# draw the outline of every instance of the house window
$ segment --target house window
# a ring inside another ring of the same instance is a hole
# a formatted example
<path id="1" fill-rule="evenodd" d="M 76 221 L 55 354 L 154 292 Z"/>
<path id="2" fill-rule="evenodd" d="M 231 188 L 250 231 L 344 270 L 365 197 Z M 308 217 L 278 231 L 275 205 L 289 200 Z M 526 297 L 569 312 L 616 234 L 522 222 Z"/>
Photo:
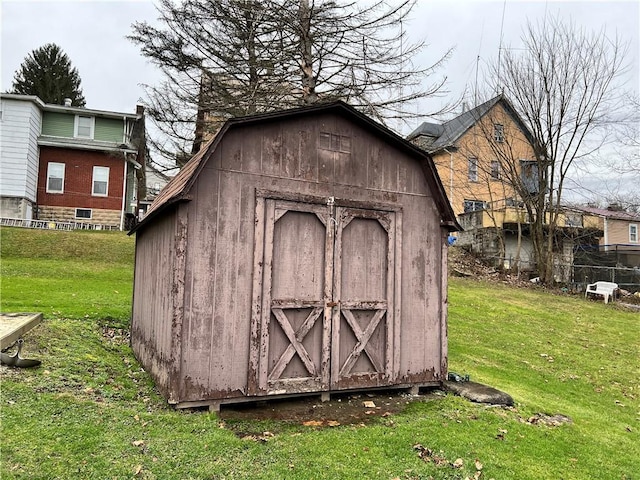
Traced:
<path id="1" fill-rule="evenodd" d="M 630 224 L 629 227 L 629 242 L 632 243 L 638 243 L 638 224 Z"/>
<path id="2" fill-rule="evenodd" d="M 465 213 L 477 211 L 480 211 L 484 209 L 484 201 L 478 200 L 469 200 L 465 199 L 464 202 L 463 206 L 464 210 Z"/>
<path id="3" fill-rule="evenodd" d="M 494 124 L 494 138 L 497 143 L 503 143 L 504 141 L 504 126 L 501 124 Z"/>
<path id="4" fill-rule="evenodd" d="M 94 135 L 95 118 L 90 116 L 76 115 L 75 119 L 74 128 L 74 137 L 88 138 L 93 139 Z"/>
<path id="5" fill-rule="evenodd" d="M 582 214 L 576 213 L 568 212 L 566 213 L 565 222 L 565 226 L 570 227 L 583 227 L 583 218 Z"/>
<path id="6" fill-rule="evenodd" d="M 46 193 L 64 193 L 64 186 L 65 164 L 61 163 L 49 162 L 47 170 L 47 176 Z"/>
<path id="7" fill-rule="evenodd" d="M 500 162 L 496 160 L 492 160 L 494 161 L 491 161 L 491 169 L 490 173 L 492 181 L 493 180 L 500 180 L 501 176 L 500 167 Z"/>
<path id="8" fill-rule="evenodd" d="M 108 196 L 109 167 L 93 166 L 93 182 L 92 195 L 97 196 Z"/>
<path id="9" fill-rule="evenodd" d="M 526 160 L 520 160 L 521 173 L 520 176 L 522 184 L 525 190 L 530 194 L 535 194 L 539 193 L 539 169 L 538 165 L 536 161 Z"/>
<path id="10" fill-rule="evenodd" d="M 92 211 L 93 210 L 89 209 L 76 208 L 75 211 L 75 218 L 78 219 L 91 219 L 92 217 Z"/>
<path id="11" fill-rule="evenodd" d="M 478 180 L 478 159 L 474 157 L 468 159 L 468 180 L 472 182 L 477 182 Z"/>
<path id="12" fill-rule="evenodd" d="M 351 149 L 351 137 L 343 135 L 333 134 L 334 133 L 321 132 L 319 139 L 320 141 L 319 145 L 321 149 L 350 153 Z"/>

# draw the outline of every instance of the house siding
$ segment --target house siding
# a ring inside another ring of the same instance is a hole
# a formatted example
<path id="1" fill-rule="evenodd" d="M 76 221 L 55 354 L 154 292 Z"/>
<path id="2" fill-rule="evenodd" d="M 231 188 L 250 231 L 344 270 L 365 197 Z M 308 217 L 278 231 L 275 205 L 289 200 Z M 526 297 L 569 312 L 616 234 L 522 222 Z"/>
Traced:
<path id="1" fill-rule="evenodd" d="M 1 158 L 0 195 L 3 199 L 1 212 L 2 216 L 26 218 L 31 218 L 31 207 L 35 203 L 37 195 L 38 163 L 39 150 L 37 140 L 40 133 L 42 118 L 37 106 L 33 101 L 18 100 L 3 98 L 1 106 Z"/>
<path id="2" fill-rule="evenodd" d="M 608 230 L 607 241 L 609 245 L 629 245 L 629 248 L 640 248 L 640 243 L 636 242 L 634 245 L 630 240 L 629 229 L 629 224 L 636 224 L 640 230 L 640 220 L 635 222 L 627 220 L 609 218 L 607 221 L 607 228 Z"/>
<path id="3" fill-rule="evenodd" d="M 95 140 L 111 142 L 119 144 L 123 143 L 124 139 L 124 128 L 123 120 L 97 117 L 95 120 L 94 137 Z"/>
<path id="4" fill-rule="evenodd" d="M 42 135 L 46 136 L 63 137 L 73 138 L 74 134 L 74 125 L 75 115 L 66 113 L 54 112 L 43 112 Z"/>
<path id="5" fill-rule="evenodd" d="M 103 152 L 85 151 L 44 146 L 41 147 L 38 195 L 38 207 L 63 207 L 113 210 L 120 211 L 122 207 L 122 201 L 124 164 L 122 159 Z M 47 173 L 47 165 L 50 161 L 65 164 L 64 194 L 46 193 Z M 104 166 L 110 168 L 109 173 L 108 197 L 92 196 L 93 166 Z"/>

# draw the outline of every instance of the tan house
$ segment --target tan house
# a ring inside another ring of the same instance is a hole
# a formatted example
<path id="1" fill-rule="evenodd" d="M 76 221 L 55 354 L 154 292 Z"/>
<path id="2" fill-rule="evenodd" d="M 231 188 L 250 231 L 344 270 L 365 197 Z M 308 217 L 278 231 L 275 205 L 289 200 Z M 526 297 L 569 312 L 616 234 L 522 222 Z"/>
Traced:
<path id="1" fill-rule="evenodd" d="M 521 180 L 533 194 L 537 189 L 537 174 L 532 135 L 508 100 L 501 94 L 442 124 L 424 122 L 406 138 L 431 154 L 456 216 L 466 212 L 476 211 L 515 201 L 516 195 L 511 185 Z"/>
<path id="2" fill-rule="evenodd" d="M 640 250 L 640 214 L 633 214 L 620 209 L 615 205 L 611 205 L 606 209 L 584 206 L 572 207 L 573 210 L 582 214 L 583 222 L 584 226 L 595 228 L 603 232 L 599 243 L 601 250 L 608 251 L 613 249 L 620 250 Z"/>

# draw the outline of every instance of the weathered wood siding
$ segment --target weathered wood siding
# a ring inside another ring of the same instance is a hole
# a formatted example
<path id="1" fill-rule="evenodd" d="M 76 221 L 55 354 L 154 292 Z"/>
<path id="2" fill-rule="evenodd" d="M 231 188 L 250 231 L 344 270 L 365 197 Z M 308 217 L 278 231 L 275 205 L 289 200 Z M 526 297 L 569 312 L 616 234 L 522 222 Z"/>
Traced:
<path id="1" fill-rule="evenodd" d="M 400 317 L 393 347 L 398 366 L 396 384 L 429 382 L 440 379 L 442 365 L 446 363 L 444 316 L 443 232 L 440 225 L 440 216 L 418 162 L 339 115 L 324 114 L 303 119 L 285 120 L 229 130 L 221 141 L 190 191 L 193 200 L 185 204 L 183 221 L 188 225 L 184 285 L 184 316 L 181 334 L 182 348 L 180 402 L 246 395 L 250 352 L 256 198 L 256 190 L 348 200 L 363 205 L 384 205 L 401 210 L 402 243 L 398 253 L 401 270 L 401 285 L 396 286 L 401 302 L 396 301 Z M 146 241 L 144 232 L 139 240 L 137 265 L 152 265 L 144 272 L 136 272 L 136 295 L 146 276 L 152 284 L 144 287 L 149 299 L 169 298 L 166 282 L 174 272 L 166 271 L 168 260 L 161 257 L 173 249 L 167 238 L 171 221 L 162 220 L 162 241 L 156 239 L 158 225 L 153 225 L 154 237 Z M 158 342 L 156 355 L 156 364 L 169 358 L 167 341 L 154 340 L 154 336 L 163 339 L 167 334 L 167 305 L 157 306 L 157 312 L 144 312 L 144 322 L 155 322 L 144 327 L 147 342 Z M 328 139 L 320 133 L 341 136 Z M 337 148 L 320 148 L 333 143 Z"/>
<path id="2" fill-rule="evenodd" d="M 136 356 L 142 364 L 146 366 L 160 390 L 171 402 L 175 397 L 173 382 L 179 382 L 180 351 L 179 334 L 176 330 L 174 315 L 176 302 L 180 303 L 180 298 L 175 298 L 179 290 L 176 283 L 184 273 L 176 270 L 180 266 L 177 260 L 177 215 L 175 211 L 161 219 L 149 230 L 140 232 L 136 239 L 134 294 L 132 317 L 132 347 Z"/>

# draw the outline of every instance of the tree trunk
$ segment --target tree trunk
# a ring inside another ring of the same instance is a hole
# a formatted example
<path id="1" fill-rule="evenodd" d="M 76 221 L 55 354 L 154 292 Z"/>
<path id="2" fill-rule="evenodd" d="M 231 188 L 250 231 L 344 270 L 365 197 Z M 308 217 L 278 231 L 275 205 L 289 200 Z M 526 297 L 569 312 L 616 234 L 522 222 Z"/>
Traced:
<path id="1" fill-rule="evenodd" d="M 313 40 L 311 37 L 311 9 L 309 4 L 309 0 L 300 0 L 299 14 L 300 30 L 300 53 L 301 57 L 300 64 L 302 80 L 302 95 L 303 103 L 310 104 L 317 102 L 316 83 L 313 68 L 313 55 L 312 50 Z"/>

